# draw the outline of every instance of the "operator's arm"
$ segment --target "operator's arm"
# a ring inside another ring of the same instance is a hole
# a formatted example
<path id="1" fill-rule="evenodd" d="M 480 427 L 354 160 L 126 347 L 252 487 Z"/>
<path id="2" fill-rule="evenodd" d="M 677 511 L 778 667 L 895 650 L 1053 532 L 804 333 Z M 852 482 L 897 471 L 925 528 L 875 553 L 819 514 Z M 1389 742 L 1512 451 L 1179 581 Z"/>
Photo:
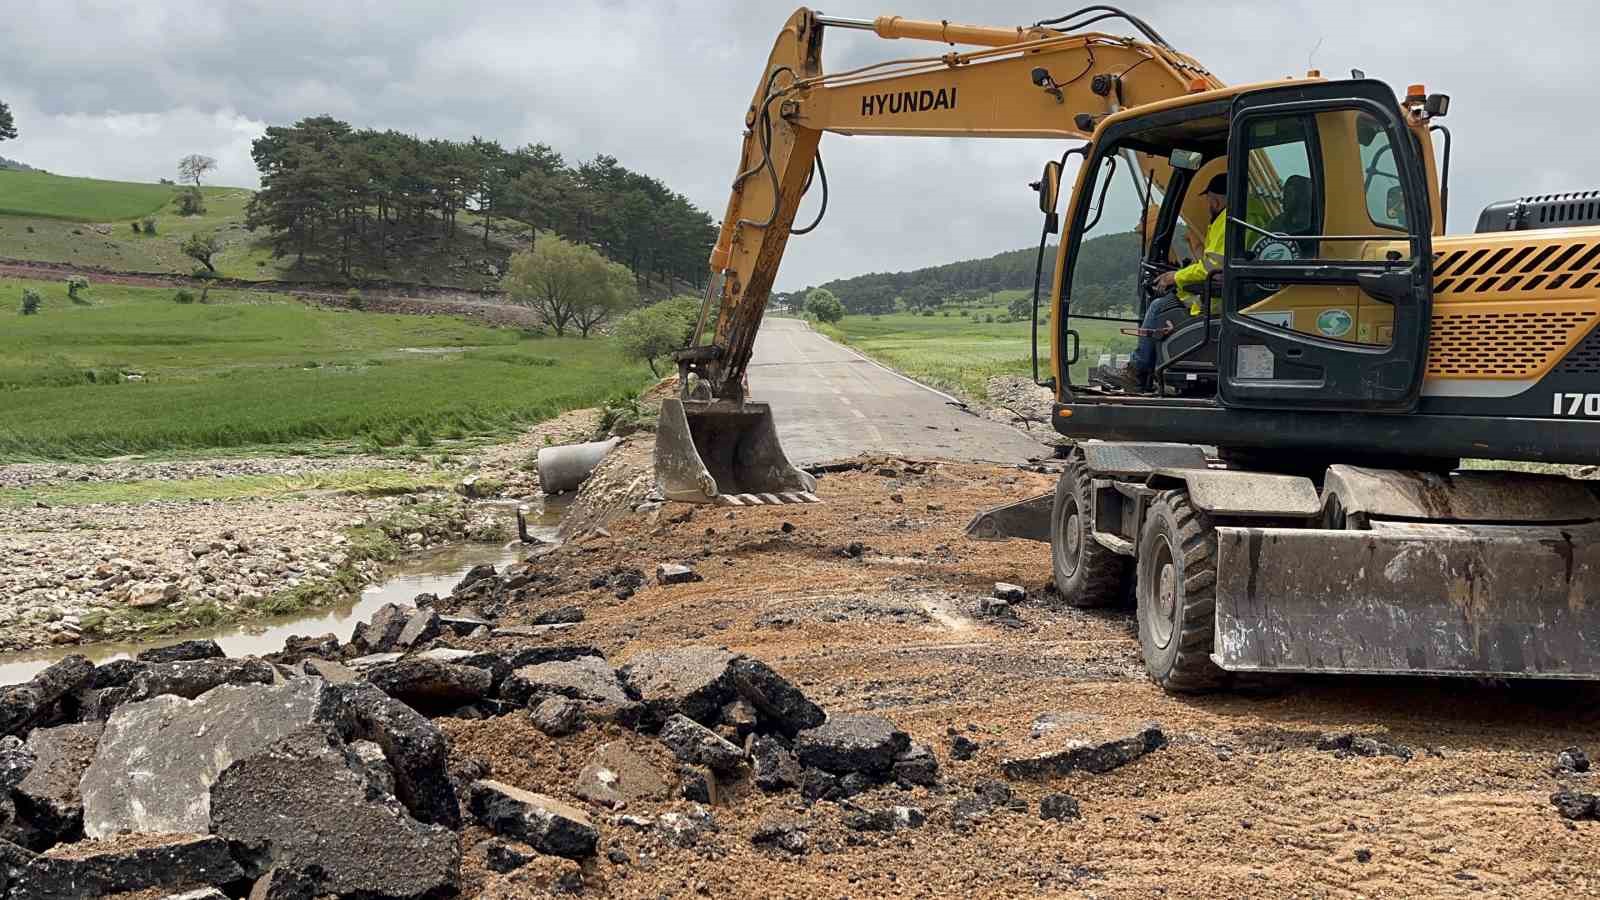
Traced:
<path id="1" fill-rule="evenodd" d="M 1225 210 L 1215 218 L 1208 230 L 1206 244 L 1200 259 L 1174 272 L 1174 282 L 1181 293 L 1187 296 L 1200 294 L 1200 286 L 1209 273 L 1220 270 L 1220 263 L 1226 251 L 1227 215 Z M 1266 228 L 1270 218 L 1263 204 L 1253 195 L 1248 202 L 1246 221 L 1258 228 Z M 1247 229 L 1245 237 L 1246 247 L 1253 247 L 1263 235 L 1258 231 Z M 1208 264 L 1208 259 L 1217 261 Z"/>

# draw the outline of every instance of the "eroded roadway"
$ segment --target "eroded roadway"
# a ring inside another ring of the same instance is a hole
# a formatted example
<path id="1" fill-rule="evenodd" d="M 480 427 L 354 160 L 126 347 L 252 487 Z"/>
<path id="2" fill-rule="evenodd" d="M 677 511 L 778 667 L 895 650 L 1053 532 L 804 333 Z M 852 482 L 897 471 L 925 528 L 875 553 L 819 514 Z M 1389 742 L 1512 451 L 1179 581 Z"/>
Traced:
<path id="1" fill-rule="evenodd" d="M 924 458 L 1017 463 L 1049 453 L 1040 443 L 1020 431 L 953 406 L 949 397 L 897 374 L 832 341 L 795 319 L 767 318 L 761 326 L 748 376 L 751 399 L 771 403 L 783 447 L 793 463 L 804 465 L 850 457 L 866 452 Z"/>

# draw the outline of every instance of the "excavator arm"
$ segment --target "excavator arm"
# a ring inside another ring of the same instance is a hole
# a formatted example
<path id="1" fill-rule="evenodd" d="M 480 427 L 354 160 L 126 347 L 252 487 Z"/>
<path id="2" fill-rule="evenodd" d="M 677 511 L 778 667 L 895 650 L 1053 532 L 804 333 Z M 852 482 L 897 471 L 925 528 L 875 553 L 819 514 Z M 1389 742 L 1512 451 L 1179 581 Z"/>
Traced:
<path id="1" fill-rule="evenodd" d="M 716 310 L 714 337 L 678 353 L 683 401 L 668 401 L 656 444 L 658 485 L 668 498 L 703 502 L 808 498 L 812 483 L 783 456 L 768 409 L 745 401 L 743 382 L 774 279 L 790 236 L 807 232 L 817 223 L 794 227 L 803 197 L 820 187 L 825 212 L 827 183 L 818 144 L 822 134 L 958 137 L 1088 139 L 1102 119 L 1122 110 L 1222 86 L 1198 62 L 1174 49 L 1142 21 L 1108 7 L 1091 7 L 1058 20 L 1022 28 L 985 27 L 884 17 L 868 21 L 824 17 L 802 7 L 781 29 L 746 113 L 739 165 L 710 263 L 712 274 L 695 337 L 703 335 L 712 309 Z M 825 74 L 821 64 L 823 35 L 833 29 L 870 30 L 881 38 L 936 42 L 949 50 Z M 1142 34 L 1141 40 L 1081 29 L 1107 18 L 1121 18 Z M 1138 171 L 1164 186 L 1170 173 L 1164 159 L 1141 156 Z"/>

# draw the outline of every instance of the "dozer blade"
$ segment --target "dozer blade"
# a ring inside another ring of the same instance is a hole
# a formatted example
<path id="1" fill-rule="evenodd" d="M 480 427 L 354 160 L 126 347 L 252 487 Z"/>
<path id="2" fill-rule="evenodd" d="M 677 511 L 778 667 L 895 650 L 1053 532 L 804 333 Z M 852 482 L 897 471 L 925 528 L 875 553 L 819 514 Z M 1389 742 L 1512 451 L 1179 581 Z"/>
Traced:
<path id="1" fill-rule="evenodd" d="M 1412 674 L 1600 680 L 1600 526 L 1589 524 L 1554 526 L 1381 523 L 1369 531 L 1219 527 L 1213 661 L 1225 669 L 1239 671 Z"/>
<path id="2" fill-rule="evenodd" d="M 667 500 L 736 506 L 819 501 L 815 494 L 815 478 L 791 464 L 780 445 L 770 406 L 766 403 L 669 399 L 663 402 L 657 429 L 654 463 L 658 490 Z"/>

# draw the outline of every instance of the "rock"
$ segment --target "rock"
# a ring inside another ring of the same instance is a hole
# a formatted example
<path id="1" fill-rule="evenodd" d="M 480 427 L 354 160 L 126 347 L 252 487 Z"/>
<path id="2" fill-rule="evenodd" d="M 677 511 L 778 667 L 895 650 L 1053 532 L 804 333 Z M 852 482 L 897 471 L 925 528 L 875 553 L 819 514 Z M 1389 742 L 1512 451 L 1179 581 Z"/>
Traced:
<path id="1" fill-rule="evenodd" d="M 395 642 L 395 646 L 408 649 L 424 644 L 438 636 L 441 630 L 440 618 L 437 612 L 430 608 L 416 610 L 410 615 Z"/>
<path id="2" fill-rule="evenodd" d="M 1363 757 L 1392 756 L 1407 762 L 1414 757 L 1414 752 L 1408 747 L 1385 738 L 1368 735 L 1357 735 L 1353 733 L 1323 733 L 1316 746 L 1319 751 L 1332 752 L 1338 757 L 1358 756 Z"/>
<path id="3" fill-rule="evenodd" d="M 750 657 L 739 657 L 730 664 L 729 672 L 737 692 L 756 709 L 763 722 L 791 737 L 806 729 L 815 728 L 823 724 L 826 718 L 824 712 L 797 687 L 761 661 Z"/>
<path id="4" fill-rule="evenodd" d="M 329 633 L 318 636 L 306 636 L 292 635 L 285 639 L 284 646 L 279 653 L 269 655 L 274 661 L 288 663 L 300 662 L 310 658 L 337 660 L 340 656 L 340 641 L 336 635 Z"/>
<path id="5" fill-rule="evenodd" d="M 717 830 L 717 824 L 713 815 L 707 808 L 699 804 L 692 804 L 683 812 L 669 812 L 662 815 L 656 821 L 656 831 L 668 842 L 681 848 L 693 847 L 705 834 Z"/>
<path id="6" fill-rule="evenodd" d="M 807 851 L 809 843 L 808 835 L 801 824 L 786 820 L 760 822 L 751 837 L 751 843 L 756 846 L 781 850 L 792 855 L 803 855 Z"/>
<path id="7" fill-rule="evenodd" d="M 164 582 L 137 583 L 129 588 L 127 603 L 130 607 L 137 609 L 154 609 L 166 606 L 179 599 L 180 593 L 178 585 Z"/>
<path id="8" fill-rule="evenodd" d="M 475 616 L 463 615 L 440 615 L 439 620 L 441 628 L 449 630 L 458 636 L 465 637 L 469 636 L 479 628 L 492 628 L 493 622 Z"/>
<path id="9" fill-rule="evenodd" d="M 240 659 L 212 659 L 148 664 L 134 676 L 129 686 L 128 701 L 137 702 L 164 695 L 193 699 L 222 685 L 272 684 L 276 680 L 275 671 L 270 663 L 253 657 Z"/>
<path id="10" fill-rule="evenodd" d="M 222 686 L 193 701 L 171 694 L 120 706 L 107 721 L 96 752 L 81 781 L 85 833 L 93 839 L 108 839 L 122 832 L 205 833 L 209 823 L 209 791 L 218 774 L 235 761 L 259 753 L 283 737 L 314 722 L 330 718 L 338 700 L 323 683 L 309 680 L 272 685 Z"/>
<path id="11" fill-rule="evenodd" d="M 367 623 L 358 623 L 352 637 L 352 643 L 369 653 L 391 652 L 395 647 L 410 618 L 411 611 L 394 603 L 388 603 L 378 609 Z"/>
<path id="12" fill-rule="evenodd" d="M 1149 753 L 1166 746 L 1167 738 L 1158 725 L 1151 724 L 1133 735 L 1100 742 L 1071 741 L 1066 749 L 1030 757 L 1007 759 L 1001 762 L 1002 771 L 1008 778 L 1019 779 L 1051 778 L 1076 771 L 1103 774 L 1125 765 Z"/>
<path id="13" fill-rule="evenodd" d="M 536 859 L 535 853 L 524 850 L 522 846 L 496 839 L 491 839 L 483 842 L 482 846 L 486 868 L 500 874 L 508 873 L 524 866 Z"/>
<path id="14" fill-rule="evenodd" d="M 821 725 L 800 733 L 796 743 L 797 754 L 801 764 L 839 774 L 861 772 L 880 774 L 889 774 L 897 757 L 909 749 L 909 737 L 886 719 L 877 716 L 853 715 L 831 717 Z"/>
<path id="15" fill-rule="evenodd" d="M 931 787 L 938 783 L 938 761 L 929 748 L 919 744 L 914 744 L 894 760 L 893 773 L 896 782 L 903 786 L 917 785 Z"/>
<path id="16" fill-rule="evenodd" d="M 977 742 L 963 735 L 958 734 L 952 737 L 950 755 L 952 759 L 963 761 L 972 759 L 981 747 Z"/>
<path id="17" fill-rule="evenodd" d="M 595 855 L 599 833 L 585 813 L 556 799 L 489 780 L 478 780 L 471 785 L 468 792 L 469 807 L 478 822 L 496 834 L 523 841 L 540 853 L 581 860 Z"/>
<path id="18" fill-rule="evenodd" d="M 353 682 L 360 677 L 354 670 L 340 663 L 317 658 L 310 658 L 303 661 L 301 665 L 303 672 L 308 675 L 321 678 L 333 684 L 343 684 Z"/>
<path id="19" fill-rule="evenodd" d="M 394 771 L 396 795 L 413 817 L 422 822 L 457 830 L 461 826 L 460 805 L 449 776 L 448 744 L 442 732 L 427 718 L 368 684 L 358 682 L 335 687 L 340 697 L 339 725 L 346 740 L 367 740 L 379 745 Z"/>
<path id="20" fill-rule="evenodd" d="M 1584 793 L 1563 789 L 1550 795 L 1550 802 L 1555 806 L 1562 817 L 1571 820 L 1583 820 L 1600 821 L 1600 797 L 1592 793 Z"/>
<path id="21" fill-rule="evenodd" d="M 858 831 L 890 832 L 903 828 L 921 828 L 926 822 L 926 816 L 921 808 L 906 806 L 895 806 L 895 807 L 853 812 L 846 815 L 843 821 L 846 827 Z"/>
<path id="22" fill-rule="evenodd" d="M 682 766 L 680 770 L 681 785 L 680 796 L 685 800 L 697 803 L 708 804 L 713 803 L 712 786 L 715 780 L 715 776 L 707 770 L 691 766 Z"/>
<path id="23" fill-rule="evenodd" d="M 801 774 L 800 789 L 802 798 L 808 802 L 844 799 L 837 776 L 819 769 L 804 769 Z"/>
<path id="24" fill-rule="evenodd" d="M 178 643 L 150 649 L 141 652 L 136 655 L 136 660 L 140 662 L 160 663 L 222 658 L 226 655 L 214 640 L 187 640 Z"/>
<path id="25" fill-rule="evenodd" d="M 1016 812 L 1026 811 L 1027 803 L 1017 799 L 1009 786 L 998 780 L 986 779 L 975 785 L 973 795 L 957 800 L 952 809 L 952 813 L 957 822 L 965 822 L 982 817 L 998 809 Z"/>
<path id="26" fill-rule="evenodd" d="M 227 894 L 214 887 L 207 887 L 164 896 L 161 900 L 230 900 Z"/>
<path id="27" fill-rule="evenodd" d="M 755 785 L 764 792 L 774 793 L 799 787 L 802 771 L 795 754 L 779 738 L 758 735 L 749 740 L 750 755 Z"/>
<path id="28" fill-rule="evenodd" d="M 730 670 L 735 655 L 720 648 L 693 646 L 661 650 L 648 650 L 636 654 L 618 672 L 623 684 L 644 703 L 642 727 L 649 731 L 656 730 L 674 714 L 681 714 L 703 725 L 713 726 L 721 716 L 722 707 L 735 697 L 735 689 Z"/>
<path id="29" fill-rule="evenodd" d="M 671 789 L 665 778 L 648 759 L 622 741 L 613 741 L 601 745 L 588 759 L 574 786 L 574 793 L 585 801 L 613 808 L 619 808 L 631 802 L 666 799 Z"/>
<path id="30" fill-rule="evenodd" d="M 134 849 L 118 849 L 115 844 L 101 849 L 92 844 L 80 845 L 71 855 L 34 856 L 15 876 L 11 896 L 33 900 L 72 900 L 140 890 L 222 884 L 239 880 L 244 874 L 231 856 L 226 841 L 213 836 L 175 835 L 170 840 L 153 844 L 146 840 Z"/>
<path id="31" fill-rule="evenodd" d="M 719 720 L 723 726 L 730 729 L 741 740 L 756 731 L 758 724 L 758 714 L 753 705 L 741 698 L 732 702 L 725 704 L 719 714 Z"/>
<path id="32" fill-rule="evenodd" d="M 83 834 L 83 802 L 80 790 L 80 781 L 93 758 L 104 727 L 99 721 L 93 723 L 36 729 L 29 736 L 26 746 L 36 761 L 27 775 L 13 790 L 12 795 L 18 809 L 39 831 L 51 837 L 51 843 L 77 841 Z"/>
<path id="33" fill-rule="evenodd" d="M 326 873 L 317 866 L 306 869 L 297 869 L 285 866 L 275 866 L 258 878 L 252 888 L 247 900 L 312 900 L 324 894 L 328 881 Z"/>
<path id="34" fill-rule="evenodd" d="M 95 668 L 85 656 L 70 655 L 42 670 L 26 683 L 0 688 L 0 734 L 25 734 L 37 721 L 48 717 L 57 701 L 85 686 L 93 676 Z"/>
<path id="35" fill-rule="evenodd" d="M 489 564 L 479 564 L 472 567 L 455 586 L 452 590 L 452 594 L 459 594 L 475 583 L 487 579 L 493 579 L 497 574 L 496 566 Z"/>
<path id="36" fill-rule="evenodd" d="M 1371 861 L 1373 856 L 1372 851 L 1368 848 L 1359 848 L 1354 851 L 1354 857 L 1357 862 L 1365 864 Z"/>
<path id="37" fill-rule="evenodd" d="M 516 668 L 501 687 L 501 698 L 514 703 L 527 703 L 530 697 L 540 694 L 555 694 L 586 702 L 622 706 L 630 702 L 615 673 L 602 657 L 582 656 L 572 660 L 545 662 Z"/>
<path id="38" fill-rule="evenodd" d="M 396 785 L 393 767 L 389 763 L 382 748 L 374 742 L 362 740 L 350 742 L 347 748 L 359 763 L 359 768 L 371 788 L 379 793 L 392 795 L 396 793 Z"/>
<path id="39" fill-rule="evenodd" d="M 1075 820 L 1081 817 L 1081 811 L 1078 801 L 1068 795 L 1060 793 L 1051 793 L 1041 799 L 1039 813 L 1041 820 L 1053 820 L 1064 821 Z"/>
<path id="40" fill-rule="evenodd" d="M 659 564 L 656 569 L 656 578 L 658 583 L 662 585 L 674 585 L 704 581 L 703 577 L 688 566 L 676 564 Z"/>
<path id="41" fill-rule="evenodd" d="M 404 657 L 403 653 L 392 651 L 365 655 L 348 660 L 346 664 L 352 669 L 363 670 L 396 662 Z"/>
<path id="42" fill-rule="evenodd" d="M 693 720 L 681 714 L 675 714 L 662 725 L 659 738 L 680 761 L 693 765 L 702 765 L 718 772 L 729 772 L 738 768 L 744 760 L 744 753 L 740 748 Z"/>
<path id="43" fill-rule="evenodd" d="M 991 597 L 980 598 L 978 610 L 979 615 L 991 618 L 1012 619 L 1016 618 L 1016 613 L 1009 602 Z"/>
<path id="44" fill-rule="evenodd" d="M 27 778 L 36 762 L 35 754 L 21 738 L 14 736 L 0 737 L 0 798 L 8 796 L 13 788 Z"/>
<path id="45" fill-rule="evenodd" d="M 458 837 L 446 828 L 415 822 L 392 796 L 372 793 L 360 763 L 342 746 L 339 736 L 327 725 L 306 727 L 278 741 L 262 753 L 231 763 L 217 778 L 210 795 L 210 832 L 228 841 L 240 859 L 249 860 L 247 875 L 258 876 L 275 867 L 299 870 L 319 869 L 323 875 L 319 890 L 332 894 L 378 898 L 419 898 L 454 893 L 459 881 L 460 850 Z"/>
<path id="46" fill-rule="evenodd" d="M 132 659 L 123 658 L 108 661 L 95 667 L 87 686 L 92 689 L 101 689 L 113 687 L 124 687 L 130 684 L 136 675 L 146 669 L 147 665 Z"/>
<path id="47" fill-rule="evenodd" d="M 583 705 L 576 701 L 565 697 L 547 697 L 536 703 L 530 715 L 533 725 L 546 735 L 552 737 L 559 737 L 571 734 L 581 727 L 583 719 Z"/>
<path id="48" fill-rule="evenodd" d="M 368 681 L 380 690 L 411 707 L 424 711 L 441 711 L 477 701 L 490 693 L 493 682 L 492 672 L 469 666 L 438 662 L 430 659 L 410 657 L 391 664 L 373 668 L 367 675 Z"/>
<path id="49" fill-rule="evenodd" d="M 585 621 L 585 614 L 582 608 L 574 605 L 567 605 L 540 614 L 532 621 L 535 626 L 579 623 Z"/>
<path id="50" fill-rule="evenodd" d="M 1585 751 L 1577 747 L 1570 747 L 1557 754 L 1555 767 L 1558 772 L 1583 773 L 1590 771 L 1591 763 Z"/>
<path id="51" fill-rule="evenodd" d="M 616 865 L 622 866 L 631 864 L 631 859 L 626 851 L 619 848 L 613 848 L 607 851 L 607 860 Z"/>
<path id="52" fill-rule="evenodd" d="M 995 582 L 993 589 L 993 597 L 1008 603 L 1021 603 L 1027 599 L 1027 592 L 1022 586 L 1003 582 Z"/>

